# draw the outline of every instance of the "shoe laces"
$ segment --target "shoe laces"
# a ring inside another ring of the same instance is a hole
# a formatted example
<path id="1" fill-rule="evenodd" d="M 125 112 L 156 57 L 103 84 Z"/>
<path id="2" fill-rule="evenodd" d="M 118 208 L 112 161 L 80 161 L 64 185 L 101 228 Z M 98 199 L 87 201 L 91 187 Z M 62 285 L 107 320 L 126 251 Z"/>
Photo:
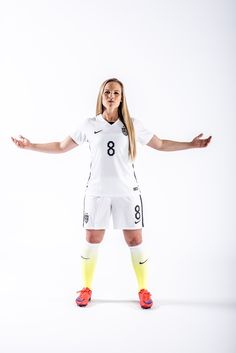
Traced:
<path id="1" fill-rule="evenodd" d="M 86 288 L 81 289 L 83 290 L 76 291 L 76 293 L 80 293 L 80 297 L 90 295 L 91 291 L 90 289 L 86 287 Z"/>

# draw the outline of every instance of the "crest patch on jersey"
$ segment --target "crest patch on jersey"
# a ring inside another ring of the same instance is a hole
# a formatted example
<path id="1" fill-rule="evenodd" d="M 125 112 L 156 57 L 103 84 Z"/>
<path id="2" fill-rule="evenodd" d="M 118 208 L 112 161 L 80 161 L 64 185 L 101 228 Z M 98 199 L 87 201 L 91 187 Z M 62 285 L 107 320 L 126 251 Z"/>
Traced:
<path id="1" fill-rule="evenodd" d="M 88 213 L 84 213 L 84 222 L 87 223 L 88 223 L 89 218 L 89 214 Z"/>
<path id="2" fill-rule="evenodd" d="M 122 132 L 126 137 L 128 134 L 127 130 L 125 126 L 123 126 L 122 128 Z"/>

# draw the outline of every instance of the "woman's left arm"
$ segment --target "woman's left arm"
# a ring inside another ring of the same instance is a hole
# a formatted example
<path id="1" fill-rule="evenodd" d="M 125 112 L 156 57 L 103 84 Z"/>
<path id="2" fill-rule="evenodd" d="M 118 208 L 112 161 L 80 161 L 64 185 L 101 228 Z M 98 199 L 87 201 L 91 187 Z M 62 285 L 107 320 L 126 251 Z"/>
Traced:
<path id="1" fill-rule="evenodd" d="M 148 146 L 161 151 L 175 151 L 188 149 L 193 148 L 198 148 L 207 147 L 211 140 L 212 136 L 209 136 L 209 137 L 205 139 L 201 139 L 202 135 L 203 136 L 202 132 L 201 134 L 197 136 L 190 142 L 183 142 L 168 140 L 161 139 L 154 135 L 151 140 L 147 143 L 147 147 Z"/>

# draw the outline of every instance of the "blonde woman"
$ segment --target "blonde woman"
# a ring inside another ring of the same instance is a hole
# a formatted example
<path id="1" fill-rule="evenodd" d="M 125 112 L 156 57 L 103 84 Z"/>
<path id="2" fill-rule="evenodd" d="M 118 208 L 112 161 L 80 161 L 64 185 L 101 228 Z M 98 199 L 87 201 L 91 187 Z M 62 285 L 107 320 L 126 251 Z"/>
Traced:
<path id="1" fill-rule="evenodd" d="M 142 232 L 144 225 L 142 195 L 137 180 L 134 167 L 134 161 L 137 153 L 136 146 L 137 142 L 160 151 L 173 151 L 193 148 L 206 147 L 211 140 L 211 136 L 206 139 L 201 139 L 202 133 L 190 142 L 180 142 L 160 139 L 152 132 L 146 129 L 139 120 L 130 117 L 123 85 L 121 81 L 115 78 L 111 78 L 102 83 L 97 100 L 96 116 L 83 121 L 77 130 L 60 142 L 42 143 L 44 144 L 32 143 L 24 137 L 12 138 L 13 142 L 20 148 L 49 153 L 61 153 L 66 152 L 86 142 L 89 143 L 91 154 L 90 172 L 85 191 L 83 217 L 83 226 L 86 231 L 85 245 L 81 255 L 82 261 L 83 289 L 77 292 L 81 294 L 75 299 L 78 306 L 86 306 L 92 297 L 92 282 L 97 260 L 99 245 L 102 241 L 112 215 L 114 229 L 122 229 L 125 239 L 130 249 L 132 262 L 138 283 L 140 306 L 145 309 L 151 308 L 153 304 L 150 293 L 147 288 L 147 272 L 148 260 L 143 249 Z"/>

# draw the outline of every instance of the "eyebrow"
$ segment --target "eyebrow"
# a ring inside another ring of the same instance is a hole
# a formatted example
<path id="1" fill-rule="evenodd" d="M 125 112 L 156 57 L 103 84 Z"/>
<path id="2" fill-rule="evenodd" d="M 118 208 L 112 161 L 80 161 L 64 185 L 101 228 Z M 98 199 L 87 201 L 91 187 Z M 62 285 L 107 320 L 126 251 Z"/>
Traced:
<path id="1" fill-rule="evenodd" d="M 113 91 L 121 92 L 122 91 L 118 89 L 116 89 L 114 90 Z M 107 90 L 112 91 L 112 90 L 107 88 L 105 89 L 103 90 L 105 91 Z"/>

